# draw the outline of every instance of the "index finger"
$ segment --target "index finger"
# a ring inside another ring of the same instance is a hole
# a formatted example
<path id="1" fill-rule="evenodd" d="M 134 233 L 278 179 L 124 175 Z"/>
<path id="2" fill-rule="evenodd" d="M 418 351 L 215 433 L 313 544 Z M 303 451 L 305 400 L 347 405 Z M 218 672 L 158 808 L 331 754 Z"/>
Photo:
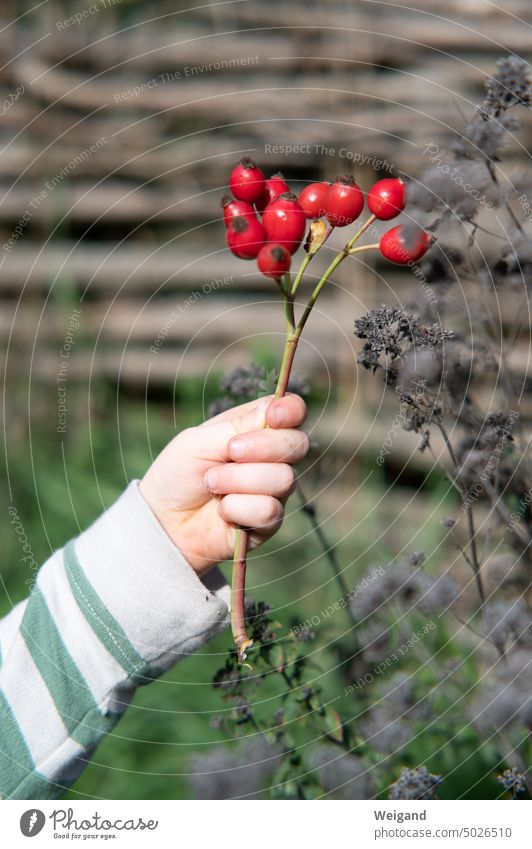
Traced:
<path id="1" fill-rule="evenodd" d="M 305 403 L 300 396 L 293 394 L 287 394 L 281 398 L 273 400 L 269 405 L 266 411 L 266 424 L 272 428 L 285 428 L 300 427 L 305 420 L 307 413 L 307 408 Z"/>
<path id="2" fill-rule="evenodd" d="M 197 428 L 192 429 L 190 438 L 195 441 L 200 434 L 205 436 L 203 451 L 214 461 L 226 462 L 232 458 L 228 454 L 228 444 L 232 437 L 238 434 L 255 431 L 266 426 L 276 429 L 298 427 L 303 423 L 306 415 L 306 406 L 303 400 L 297 395 L 289 395 L 276 400 L 269 397 L 265 397 L 225 412 L 205 422 Z"/>

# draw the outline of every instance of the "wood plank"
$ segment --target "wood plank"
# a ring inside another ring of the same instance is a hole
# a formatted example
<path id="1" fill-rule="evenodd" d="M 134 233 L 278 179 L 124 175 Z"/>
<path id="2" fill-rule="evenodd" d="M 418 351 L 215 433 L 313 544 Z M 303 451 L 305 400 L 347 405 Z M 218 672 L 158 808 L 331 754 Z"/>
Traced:
<path id="1" fill-rule="evenodd" d="M 191 296 L 153 300 L 118 299 L 112 303 L 88 303 L 82 306 L 79 320 L 80 327 L 76 335 L 89 343 L 99 335 L 99 342 L 115 343 L 130 340 L 135 344 L 142 342 L 152 344 L 157 337 L 161 345 L 193 340 L 194 346 L 217 340 L 236 340 L 271 335 L 273 343 L 281 345 L 284 334 L 284 312 L 276 292 L 264 292 L 252 299 L 229 297 L 221 290 L 205 296 Z M 66 306 L 48 305 L 42 317 L 40 310 L 30 305 L 13 317 L 16 306 L 13 302 L 0 312 L 0 340 L 6 339 L 12 329 L 16 342 L 26 342 L 38 335 L 39 343 L 62 340 L 64 333 L 70 311 Z M 338 339 L 338 330 L 347 320 L 345 309 L 337 298 L 325 296 L 309 323 L 309 342 L 320 347 L 337 337 L 338 347 L 347 345 L 347 339 Z M 355 338 L 350 351 L 353 357 Z M 349 332 L 353 328 L 349 317 Z"/>
<path id="2" fill-rule="evenodd" d="M 101 378 L 119 382 L 126 382 L 141 387 L 150 384 L 167 387 L 184 378 L 216 378 L 231 368 L 250 362 L 252 355 L 249 346 L 237 345 L 228 348 L 221 352 L 219 345 L 204 345 L 196 350 L 162 348 L 157 354 L 147 348 L 141 350 L 136 346 L 123 351 L 106 350 L 105 352 L 97 350 L 92 354 L 80 350 L 72 356 L 68 369 L 68 381 L 92 381 Z M 296 372 L 306 376 L 316 374 L 321 384 L 328 374 L 323 368 L 323 358 L 334 375 L 335 369 L 334 346 L 324 344 L 319 351 L 313 346 L 302 346 L 298 354 Z M 31 380 L 39 380 L 49 383 L 56 375 L 60 366 L 60 361 L 57 354 L 40 351 L 31 365 Z"/>

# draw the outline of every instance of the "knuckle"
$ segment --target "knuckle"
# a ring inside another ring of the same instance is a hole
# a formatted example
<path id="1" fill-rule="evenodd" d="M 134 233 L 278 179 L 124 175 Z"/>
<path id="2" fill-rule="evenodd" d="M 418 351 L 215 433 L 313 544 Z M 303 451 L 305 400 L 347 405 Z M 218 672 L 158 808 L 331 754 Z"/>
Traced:
<path id="1" fill-rule="evenodd" d="M 310 440 L 308 434 L 302 431 L 301 430 L 300 435 L 301 440 L 300 445 L 301 456 L 304 457 L 308 454 L 310 447 Z"/>
<path id="2" fill-rule="evenodd" d="M 225 496 L 220 499 L 217 507 L 217 511 L 220 517 L 225 521 L 231 521 L 231 500 L 230 496 Z"/>
<path id="3" fill-rule="evenodd" d="M 281 520 L 283 515 L 283 508 L 279 501 L 273 497 L 268 497 L 268 498 L 264 505 L 264 524 L 269 525 L 277 522 Z"/>
<path id="4" fill-rule="evenodd" d="M 296 474 L 292 466 L 285 464 L 280 464 L 278 475 L 279 475 L 279 490 L 281 494 L 286 495 L 292 492 L 295 486 Z"/>

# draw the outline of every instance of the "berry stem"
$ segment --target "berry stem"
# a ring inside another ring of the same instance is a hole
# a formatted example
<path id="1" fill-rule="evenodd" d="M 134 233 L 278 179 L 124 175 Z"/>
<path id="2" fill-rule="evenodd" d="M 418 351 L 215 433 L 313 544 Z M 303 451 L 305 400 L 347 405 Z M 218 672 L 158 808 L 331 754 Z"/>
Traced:
<path id="1" fill-rule="evenodd" d="M 294 314 L 294 295 L 305 270 L 314 254 L 307 255 L 301 265 L 291 290 L 280 278 L 274 281 L 283 297 L 286 322 L 286 337 L 274 399 L 284 397 L 287 390 L 293 363 L 301 335 L 318 297 L 329 277 L 345 258 L 357 252 L 378 248 L 379 244 L 352 248 L 355 243 L 376 218 L 372 215 L 333 260 L 314 289 L 306 306 L 296 325 Z M 245 583 L 249 537 L 249 531 L 244 528 L 237 528 L 236 533 L 233 566 L 231 606 L 231 625 L 239 663 L 245 662 L 248 650 L 254 642 L 248 637 L 245 619 Z M 333 228 L 330 228 L 324 240 L 329 236 Z"/>
<path id="2" fill-rule="evenodd" d="M 232 576 L 231 609 L 231 627 L 239 664 L 244 663 L 249 649 L 253 645 L 253 641 L 248 637 L 245 619 L 245 583 L 247 563 L 247 554 L 249 542 L 249 531 L 245 528 L 237 528 L 236 532 Z M 301 333 L 288 332 L 288 329 L 274 398 L 278 399 L 286 394 L 292 366 Z"/>
<path id="3" fill-rule="evenodd" d="M 279 293 L 283 299 L 283 301 L 286 297 L 285 285 L 283 279 L 279 277 L 274 277 L 276 278 L 273 278 L 276 286 L 279 292 Z"/>
<path id="4" fill-rule="evenodd" d="M 289 291 L 290 284 L 289 275 L 284 280 L 281 278 L 274 278 L 274 281 L 279 292 L 283 300 L 283 305 L 285 314 L 286 326 L 286 333 L 288 334 L 293 330 L 295 326 L 294 305 L 293 298 Z"/>
<path id="5" fill-rule="evenodd" d="M 349 251 L 349 255 L 353 255 L 361 252 L 373 250 L 378 250 L 381 244 L 377 243 L 372 243 L 374 244 L 360 246 L 353 248 Z"/>
<path id="6" fill-rule="evenodd" d="M 287 335 L 276 388 L 274 396 L 274 400 L 283 397 L 286 393 L 288 386 L 291 371 L 300 336 L 300 333 L 295 332 Z"/>
<path id="7" fill-rule="evenodd" d="M 301 264 L 291 289 L 291 296 L 294 297 L 300 282 L 306 269 L 315 255 L 323 246 L 333 231 L 335 226 L 330 225 L 327 230 L 318 248 L 306 254 Z"/>
<path id="8" fill-rule="evenodd" d="M 245 583 L 247 563 L 247 556 L 249 533 L 245 528 L 237 528 L 236 531 L 232 577 L 231 610 L 231 627 L 240 665 L 245 661 L 248 649 L 254 644 L 247 634 L 245 619 Z"/>
<path id="9" fill-rule="evenodd" d="M 313 254 L 306 254 L 299 268 L 292 287 L 291 292 L 293 297 L 296 293 L 297 289 L 305 271 L 311 261 L 313 257 Z"/>
<path id="10" fill-rule="evenodd" d="M 349 242 L 336 256 L 324 273 L 322 277 L 314 289 L 296 328 L 295 333 L 300 336 L 309 317 L 316 301 L 322 289 L 332 273 L 349 254 Z"/>
<path id="11" fill-rule="evenodd" d="M 287 336 L 294 331 L 295 327 L 294 300 L 292 295 L 288 294 L 285 298 L 284 303 L 284 307 L 286 323 L 286 332 Z"/>
<path id="12" fill-rule="evenodd" d="M 349 250 L 354 245 L 363 234 L 371 225 L 376 219 L 376 217 L 373 213 L 355 234 L 352 238 L 348 244 Z"/>

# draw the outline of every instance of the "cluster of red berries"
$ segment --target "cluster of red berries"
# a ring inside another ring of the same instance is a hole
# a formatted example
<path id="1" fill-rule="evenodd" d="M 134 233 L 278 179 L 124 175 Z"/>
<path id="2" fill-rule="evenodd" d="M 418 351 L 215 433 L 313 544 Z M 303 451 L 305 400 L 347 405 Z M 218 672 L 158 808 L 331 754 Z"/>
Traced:
<path id="1" fill-rule="evenodd" d="M 307 185 L 297 197 L 292 192 L 280 173 L 267 179 L 251 158 L 245 156 L 231 173 L 229 182 L 232 193 L 224 196 L 222 204 L 227 232 L 227 243 L 233 254 L 242 259 L 256 259 L 259 270 L 268 277 L 278 278 L 290 270 L 291 256 L 299 247 L 305 235 L 307 219 L 325 218 L 331 228 L 348 226 L 358 218 L 364 209 L 364 194 L 351 176 L 339 177 L 333 183 L 317 182 Z M 431 238 L 425 231 L 419 230 L 410 239 L 406 238 L 403 226 L 399 225 L 386 232 L 381 238 L 379 247 L 383 256 L 399 265 L 417 261 L 430 246 Z M 404 209 L 406 201 L 405 183 L 400 179 L 386 178 L 375 183 L 368 194 L 367 202 L 371 215 L 383 221 L 393 219 Z"/>

